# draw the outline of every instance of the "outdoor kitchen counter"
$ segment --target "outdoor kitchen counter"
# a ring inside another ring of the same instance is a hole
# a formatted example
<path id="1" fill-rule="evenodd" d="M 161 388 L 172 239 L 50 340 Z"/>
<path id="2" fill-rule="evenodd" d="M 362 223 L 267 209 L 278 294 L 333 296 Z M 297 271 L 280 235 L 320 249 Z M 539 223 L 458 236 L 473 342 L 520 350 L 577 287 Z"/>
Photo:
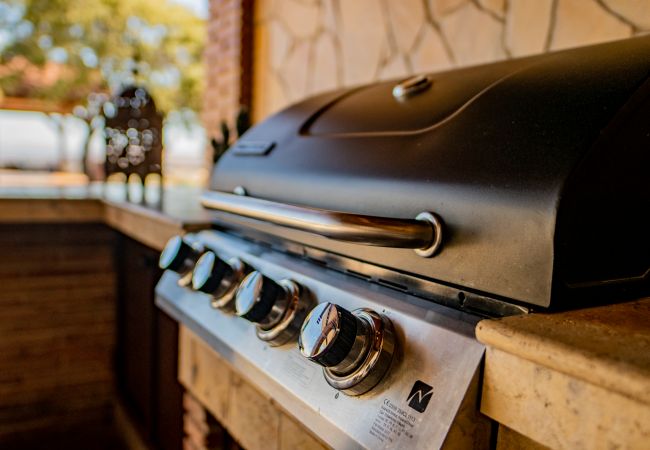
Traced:
<path id="1" fill-rule="evenodd" d="M 95 448 L 117 433 L 129 442 L 129 448 L 143 448 L 138 436 L 154 436 L 153 424 L 165 419 L 166 426 L 155 430 L 156 439 L 174 442 L 182 440 L 182 392 L 178 385 L 172 384 L 176 377 L 178 325 L 154 307 L 154 290 L 158 275 L 157 256 L 171 236 L 210 226 L 208 214 L 199 206 L 199 190 L 179 187 L 161 190 L 132 185 L 128 188 L 132 201 L 127 200 L 125 184 L 111 183 L 69 187 L 7 187 L 0 173 L 0 269 L 2 328 L 0 410 L 20 412 L 4 415 L 0 429 L 0 448 L 26 447 L 21 443 L 35 440 L 34 449 L 44 442 L 72 439 L 82 448 Z M 122 239 L 115 230 L 131 239 Z M 132 411 L 123 405 L 134 405 Z"/>
<path id="2" fill-rule="evenodd" d="M 499 434 L 499 448 L 517 448 L 526 438 L 527 448 L 534 448 L 538 443 L 554 448 L 644 448 L 650 440 L 650 298 L 632 302 L 551 314 L 534 314 L 480 322 L 476 329 L 477 338 L 487 346 L 481 405 L 481 411 L 504 426 Z M 0 224 L 37 223 L 104 223 L 159 251 L 170 236 L 210 226 L 210 215 L 199 206 L 198 189 L 180 188 L 166 189 L 160 198 L 146 203 L 126 201 L 124 186 L 106 186 L 95 184 L 85 187 L 61 188 L 0 188 Z"/>
<path id="3" fill-rule="evenodd" d="M 477 336 L 487 347 L 481 406 L 482 412 L 507 427 L 527 437 L 552 448 L 646 448 L 650 439 L 650 297 L 637 301 L 551 314 L 534 314 L 480 322 L 476 331 Z"/>
<path id="4" fill-rule="evenodd" d="M 121 184 L 106 184 L 96 183 L 85 186 L 59 187 L 0 187 L 0 223 L 104 223 L 121 232 L 157 250 L 161 250 L 170 237 L 180 233 L 209 227 L 210 221 L 209 214 L 200 207 L 199 200 L 200 189 L 180 187 L 166 188 L 161 194 L 158 189 L 136 190 L 131 196 L 139 201 L 127 201 L 127 187 Z"/>

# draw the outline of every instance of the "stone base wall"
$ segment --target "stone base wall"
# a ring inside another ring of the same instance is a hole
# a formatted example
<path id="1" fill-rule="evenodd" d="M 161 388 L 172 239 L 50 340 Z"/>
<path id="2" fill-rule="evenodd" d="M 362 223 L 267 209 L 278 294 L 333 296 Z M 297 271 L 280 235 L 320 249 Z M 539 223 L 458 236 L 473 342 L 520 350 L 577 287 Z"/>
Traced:
<path id="1" fill-rule="evenodd" d="M 340 87 L 405 76 L 409 74 L 441 70 L 625 38 L 650 31 L 650 0 L 257 0 L 255 4 L 253 70 L 253 118 L 258 121 L 287 105 L 310 95 Z"/>

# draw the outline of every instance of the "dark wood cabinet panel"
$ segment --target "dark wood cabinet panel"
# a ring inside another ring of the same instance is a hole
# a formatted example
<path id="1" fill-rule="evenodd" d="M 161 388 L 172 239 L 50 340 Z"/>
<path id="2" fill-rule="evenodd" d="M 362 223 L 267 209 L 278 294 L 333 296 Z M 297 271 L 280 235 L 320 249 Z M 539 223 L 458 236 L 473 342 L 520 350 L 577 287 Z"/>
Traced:
<path id="1" fill-rule="evenodd" d="M 178 325 L 154 306 L 154 289 L 161 272 L 157 266 L 158 252 L 116 232 L 102 224 L 0 224 L 0 389 L 0 448 L 30 449 L 43 447 L 73 449 L 78 448 L 121 449 L 113 424 L 113 406 L 117 390 L 143 440 L 153 449 L 178 450 L 182 448 L 182 390 L 176 379 L 177 367 Z"/>
<path id="2" fill-rule="evenodd" d="M 183 409 L 182 400 L 183 390 L 177 379 L 178 359 L 178 323 L 160 310 L 157 310 L 157 320 L 156 365 L 155 403 L 154 407 L 156 419 L 154 430 L 160 450 L 175 450 L 181 448 L 183 437 Z"/>
<path id="3" fill-rule="evenodd" d="M 153 353 L 155 337 L 155 306 L 152 301 L 154 289 L 158 274 L 157 268 L 151 266 L 149 259 L 153 251 L 142 245 L 120 235 L 119 246 L 119 283 L 117 360 L 118 386 L 132 417 L 144 429 L 149 430 L 153 427 L 152 406 L 154 375 L 153 368 L 154 360 Z"/>
<path id="4" fill-rule="evenodd" d="M 114 393 L 114 366 L 116 285 L 117 277 L 114 255 L 116 236 L 112 230 L 102 224 L 2 224 L 0 228 L 0 368 L 0 448 L 30 449 L 43 447 L 45 441 L 48 448 L 118 448 L 112 432 L 112 404 Z"/>
<path id="5" fill-rule="evenodd" d="M 162 272 L 157 266 L 158 252 L 127 237 L 121 235 L 119 245 L 119 281 L 117 362 L 118 386 L 122 400 L 145 441 L 154 448 L 165 450 L 176 450 L 182 448 L 182 389 L 176 378 L 177 368 L 178 324 L 154 306 L 155 286 Z"/>

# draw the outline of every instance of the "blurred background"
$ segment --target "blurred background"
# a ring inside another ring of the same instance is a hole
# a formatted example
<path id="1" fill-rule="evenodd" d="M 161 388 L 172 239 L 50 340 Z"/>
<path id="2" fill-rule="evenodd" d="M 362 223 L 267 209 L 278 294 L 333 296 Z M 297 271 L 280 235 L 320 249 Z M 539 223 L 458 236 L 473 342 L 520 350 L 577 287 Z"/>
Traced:
<path id="1" fill-rule="evenodd" d="M 0 176 L 7 180 L 17 169 L 32 175 L 19 177 L 31 184 L 43 181 L 43 172 L 50 172 L 58 182 L 85 182 L 84 172 L 92 179 L 101 179 L 106 150 L 104 127 L 106 115 L 112 112 L 111 96 L 126 86 L 137 85 L 146 87 L 164 118 L 164 155 L 166 176 L 171 183 L 201 184 L 205 179 L 205 137 L 198 115 L 205 71 L 202 64 L 208 3 L 203 0 L 147 0 L 85 1 L 11 0 L 0 2 L 0 163 Z"/>
<path id="2" fill-rule="evenodd" d="M 0 184 L 25 183 L 83 183 L 104 178 L 107 146 L 106 118 L 115 111 L 114 95 L 131 84 L 148 90 L 163 118 L 163 168 L 166 184 L 205 185 L 213 159 L 237 136 L 237 118 L 242 109 L 251 113 L 244 120 L 258 121 L 285 106 L 313 94 L 337 88 L 418 73 L 489 62 L 638 35 L 650 30 L 650 1 L 644 0 L 195 0 L 0 0 Z"/>

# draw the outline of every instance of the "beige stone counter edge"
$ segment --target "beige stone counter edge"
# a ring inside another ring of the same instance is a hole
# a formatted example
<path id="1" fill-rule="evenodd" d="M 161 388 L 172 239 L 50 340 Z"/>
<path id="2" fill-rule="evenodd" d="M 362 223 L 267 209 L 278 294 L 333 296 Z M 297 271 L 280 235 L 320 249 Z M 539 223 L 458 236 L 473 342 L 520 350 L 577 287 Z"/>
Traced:
<path id="1" fill-rule="evenodd" d="M 132 238 L 160 251 L 171 237 L 185 231 L 190 231 L 207 227 L 208 223 L 187 223 L 168 216 L 161 212 L 138 205 L 118 202 L 104 201 L 104 220 L 106 224 Z"/>
<path id="2" fill-rule="evenodd" d="M 516 330 L 499 320 L 483 320 L 477 325 L 476 334 L 478 340 L 486 345 L 559 372 L 621 394 L 633 400 L 650 404 L 650 379 L 647 374 L 636 367 L 621 361 L 609 360 L 577 348 L 530 333 L 524 331 Z"/>
<path id="3" fill-rule="evenodd" d="M 38 199 L 0 198 L 0 223 L 49 223 L 84 222 L 104 222 L 104 206 L 100 200 L 94 199 Z"/>
<path id="4" fill-rule="evenodd" d="M 161 250 L 169 238 L 176 234 L 208 227 L 210 222 L 185 222 L 145 206 L 123 202 L 117 202 L 101 199 L 45 199 L 23 198 L 0 198 L 0 223 L 8 224 L 15 223 L 90 223 L 97 222 L 104 223 L 121 232 L 157 250 Z"/>

